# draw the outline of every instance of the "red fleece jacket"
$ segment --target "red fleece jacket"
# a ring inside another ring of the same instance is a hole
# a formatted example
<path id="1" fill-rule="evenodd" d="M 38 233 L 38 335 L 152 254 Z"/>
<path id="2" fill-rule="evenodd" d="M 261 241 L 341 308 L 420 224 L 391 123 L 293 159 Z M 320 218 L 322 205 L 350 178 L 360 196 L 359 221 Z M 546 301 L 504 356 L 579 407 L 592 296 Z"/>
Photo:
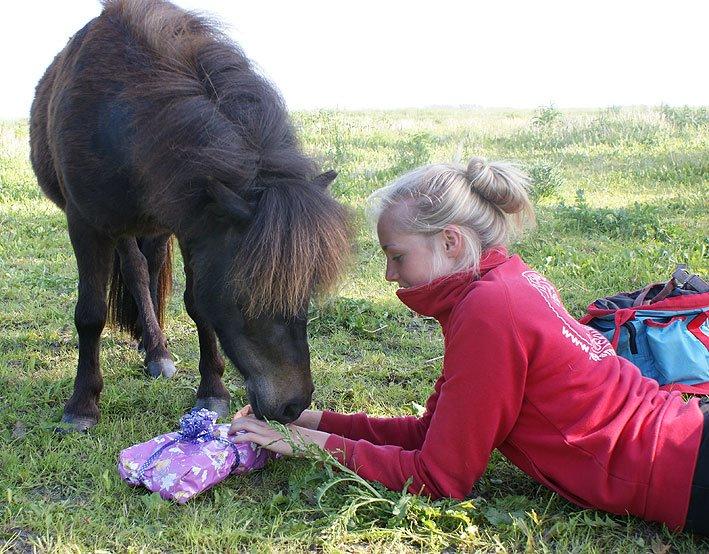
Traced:
<path id="1" fill-rule="evenodd" d="M 420 314 L 435 317 L 441 324 L 445 341 L 444 367 L 422 417 L 374 418 L 361 414 L 345 415 L 325 411 L 318 429 L 331 433 L 325 447 L 360 475 L 399 491 L 409 478 L 414 478 L 408 490 L 436 497 L 469 497 L 495 448 L 524 472 L 575 504 L 619 514 L 632 514 L 679 529 L 684 525 L 704 419 L 695 398 L 685 403 L 678 392 L 661 391 L 655 381 L 642 377 L 637 367 L 617 355 L 603 336 L 578 322 L 566 312 L 553 285 L 514 256 L 490 250 L 481 261 L 481 276 L 476 280 L 470 272 L 454 274 L 419 287 L 398 290 L 401 301 Z"/>

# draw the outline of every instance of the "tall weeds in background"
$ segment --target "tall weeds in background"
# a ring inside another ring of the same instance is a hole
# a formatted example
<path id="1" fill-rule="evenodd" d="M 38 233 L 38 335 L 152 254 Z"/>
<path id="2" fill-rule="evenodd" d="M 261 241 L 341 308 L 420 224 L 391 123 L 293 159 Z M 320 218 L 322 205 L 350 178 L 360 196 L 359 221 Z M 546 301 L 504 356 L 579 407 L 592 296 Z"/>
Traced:
<path id="1" fill-rule="evenodd" d="M 548 106 L 539 107 L 535 112 L 532 118 L 532 123 L 533 127 L 539 130 L 547 130 L 563 120 L 563 113 L 552 104 Z"/>
<path id="2" fill-rule="evenodd" d="M 405 173 L 430 162 L 430 146 L 434 139 L 431 135 L 422 132 L 418 132 L 402 139 L 398 143 L 395 152 L 395 162 L 391 169 L 392 177 Z"/>
<path id="3" fill-rule="evenodd" d="M 692 127 L 697 128 L 709 124 L 709 108 L 705 107 L 693 107 L 687 106 L 677 107 L 673 107 L 666 105 L 661 105 L 660 111 L 665 120 L 677 127 L 682 128 Z"/>
<path id="4" fill-rule="evenodd" d="M 559 192 L 564 183 L 564 179 L 560 172 L 558 164 L 552 163 L 545 160 L 541 160 L 529 165 L 526 169 L 530 179 L 530 196 L 535 202 L 546 198 L 550 198 Z"/>

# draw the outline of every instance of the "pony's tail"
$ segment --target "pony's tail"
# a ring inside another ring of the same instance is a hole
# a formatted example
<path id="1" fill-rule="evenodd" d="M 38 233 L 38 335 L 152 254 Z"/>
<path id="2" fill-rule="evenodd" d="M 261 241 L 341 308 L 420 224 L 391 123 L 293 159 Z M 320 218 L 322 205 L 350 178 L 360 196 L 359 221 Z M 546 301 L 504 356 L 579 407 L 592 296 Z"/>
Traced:
<path id="1" fill-rule="evenodd" d="M 109 285 L 108 300 L 108 323 L 115 328 L 128 333 L 137 340 L 142 339 L 142 327 L 139 317 L 138 307 L 123 278 L 119 254 L 116 249 L 114 256 L 113 269 Z M 166 255 L 158 277 L 157 300 L 156 313 L 159 325 L 163 328 L 166 306 L 172 291 L 172 237 L 167 242 Z M 142 239 L 138 237 L 138 244 L 141 248 Z"/>

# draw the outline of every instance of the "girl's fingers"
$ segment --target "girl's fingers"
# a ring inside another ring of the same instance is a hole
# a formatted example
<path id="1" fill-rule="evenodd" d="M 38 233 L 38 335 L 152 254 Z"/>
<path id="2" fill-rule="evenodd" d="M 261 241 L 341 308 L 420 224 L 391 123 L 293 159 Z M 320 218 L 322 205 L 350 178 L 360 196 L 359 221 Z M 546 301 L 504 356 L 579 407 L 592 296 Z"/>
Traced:
<path id="1" fill-rule="evenodd" d="M 232 420 L 233 421 L 240 418 L 245 417 L 252 414 L 251 405 L 247 404 L 236 412 L 233 417 Z"/>
<path id="2" fill-rule="evenodd" d="M 291 436 L 288 441 L 281 432 L 272 428 L 267 422 L 256 419 L 252 414 L 238 418 L 235 417 L 230 427 L 229 432 L 234 442 L 241 443 L 250 442 L 272 451 L 286 455 L 293 455 L 293 449 L 291 445 L 291 441 L 297 445 L 301 444 L 304 446 L 310 442 L 305 429 L 299 427 L 294 425 L 287 425 Z"/>
<path id="3" fill-rule="evenodd" d="M 236 418 L 239 417 L 243 417 L 248 415 L 252 413 L 251 405 L 247 404 L 237 411 L 234 417 Z"/>
<path id="4" fill-rule="evenodd" d="M 255 433 L 249 432 L 244 433 L 234 437 L 233 441 L 238 443 L 243 442 L 252 442 L 261 446 L 263 446 L 263 442 L 267 442 L 263 436 Z"/>
<path id="5" fill-rule="evenodd" d="M 260 437 L 257 440 L 252 441 L 264 446 L 267 441 L 283 441 L 283 436 L 279 432 L 272 429 L 267 425 L 257 420 L 250 420 L 247 418 L 242 418 L 231 427 L 236 429 L 231 432 L 233 437 L 237 432 L 236 439 L 239 443 L 248 440 L 243 437 L 250 436 Z"/>
<path id="6" fill-rule="evenodd" d="M 268 442 L 278 441 L 284 439 L 280 435 L 273 433 L 267 433 L 255 431 L 246 431 L 235 436 L 232 440 L 235 442 L 246 442 L 251 441 L 263 445 L 263 443 Z"/>
<path id="7" fill-rule="evenodd" d="M 253 416 L 250 415 L 237 418 L 234 418 L 227 434 L 233 434 L 240 430 L 252 431 L 258 429 L 270 429 L 267 423 L 257 419 Z"/>
<path id="8" fill-rule="evenodd" d="M 285 455 L 292 455 L 292 449 L 288 443 L 279 435 L 266 435 L 253 432 L 246 432 L 235 437 L 233 442 L 250 442 L 258 445 L 261 447 L 271 451 Z"/>

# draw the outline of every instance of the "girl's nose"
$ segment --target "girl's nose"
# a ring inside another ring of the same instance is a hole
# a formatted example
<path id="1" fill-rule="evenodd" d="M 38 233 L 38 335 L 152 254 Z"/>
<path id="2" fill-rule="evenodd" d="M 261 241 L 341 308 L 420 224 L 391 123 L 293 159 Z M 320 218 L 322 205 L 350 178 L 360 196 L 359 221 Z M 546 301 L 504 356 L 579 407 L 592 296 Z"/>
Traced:
<path id="1" fill-rule="evenodd" d="M 385 280 L 390 282 L 397 281 L 398 279 L 398 273 L 393 269 L 392 268 L 389 262 L 387 262 L 386 267 L 385 276 Z"/>

